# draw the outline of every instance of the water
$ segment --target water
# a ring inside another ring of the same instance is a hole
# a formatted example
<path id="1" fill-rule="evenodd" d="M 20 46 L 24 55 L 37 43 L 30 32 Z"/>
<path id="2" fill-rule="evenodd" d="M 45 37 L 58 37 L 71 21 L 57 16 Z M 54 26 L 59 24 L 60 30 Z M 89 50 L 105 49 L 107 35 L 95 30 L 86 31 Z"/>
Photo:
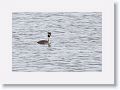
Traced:
<path id="1" fill-rule="evenodd" d="M 102 13 L 100 12 L 14 12 L 12 15 L 12 71 L 17 72 L 92 72 L 98 72 L 102 71 Z M 47 32 L 51 32 L 51 34 L 52 34 L 50 38 L 51 46 L 37 44 L 37 41 L 42 40 L 47 40 Z"/>

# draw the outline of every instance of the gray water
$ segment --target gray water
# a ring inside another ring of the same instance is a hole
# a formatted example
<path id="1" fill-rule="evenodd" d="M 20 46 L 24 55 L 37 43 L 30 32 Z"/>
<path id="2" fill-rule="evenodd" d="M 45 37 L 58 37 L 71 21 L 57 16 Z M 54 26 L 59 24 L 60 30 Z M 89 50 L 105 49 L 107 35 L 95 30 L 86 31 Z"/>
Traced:
<path id="1" fill-rule="evenodd" d="M 93 71 L 96 72 L 102 71 L 102 13 L 100 12 L 13 12 L 12 15 L 12 71 L 19 72 L 89 72 Z M 51 46 L 37 44 L 37 41 L 42 40 L 47 40 L 47 32 L 51 32 L 51 34 L 52 34 L 50 38 Z"/>

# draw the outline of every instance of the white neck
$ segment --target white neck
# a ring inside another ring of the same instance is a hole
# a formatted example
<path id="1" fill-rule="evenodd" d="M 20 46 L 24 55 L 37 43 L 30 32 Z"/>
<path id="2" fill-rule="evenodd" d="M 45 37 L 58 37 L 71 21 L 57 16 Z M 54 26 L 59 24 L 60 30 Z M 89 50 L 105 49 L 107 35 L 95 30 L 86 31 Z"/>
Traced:
<path id="1" fill-rule="evenodd" d="M 50 42 L 50 37 L 48 37 L 48 45 Z"/>

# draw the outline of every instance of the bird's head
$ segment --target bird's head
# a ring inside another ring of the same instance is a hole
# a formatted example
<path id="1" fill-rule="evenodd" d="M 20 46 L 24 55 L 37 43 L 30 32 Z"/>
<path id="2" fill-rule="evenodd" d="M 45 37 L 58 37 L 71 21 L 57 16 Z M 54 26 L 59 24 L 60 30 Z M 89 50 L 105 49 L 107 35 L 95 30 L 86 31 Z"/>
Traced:
<path id="1" fill-rule="evenodd" d="M 52 36 L 51 35 L 51 32 L 48 32 L 48 37 Z"/>

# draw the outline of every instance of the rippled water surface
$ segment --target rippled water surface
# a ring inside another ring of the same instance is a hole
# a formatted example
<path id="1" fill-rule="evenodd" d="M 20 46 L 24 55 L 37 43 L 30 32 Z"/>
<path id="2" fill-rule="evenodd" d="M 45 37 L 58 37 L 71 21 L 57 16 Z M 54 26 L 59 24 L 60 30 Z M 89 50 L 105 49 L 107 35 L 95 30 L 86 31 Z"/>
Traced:
<path id="1" fill-rule="evenodd" d="M 98 71 L 102 71 L 102 13 L 100 12 L 14 12 L 12 15 L 12 71 L 19 72 L 79 72 Z M 51 46 L 37 44 L 37 41 L 42 40 L 47 40 L 47 32 L 51 32 L 51 34 L 52 34 L 50 38 Z"/>

